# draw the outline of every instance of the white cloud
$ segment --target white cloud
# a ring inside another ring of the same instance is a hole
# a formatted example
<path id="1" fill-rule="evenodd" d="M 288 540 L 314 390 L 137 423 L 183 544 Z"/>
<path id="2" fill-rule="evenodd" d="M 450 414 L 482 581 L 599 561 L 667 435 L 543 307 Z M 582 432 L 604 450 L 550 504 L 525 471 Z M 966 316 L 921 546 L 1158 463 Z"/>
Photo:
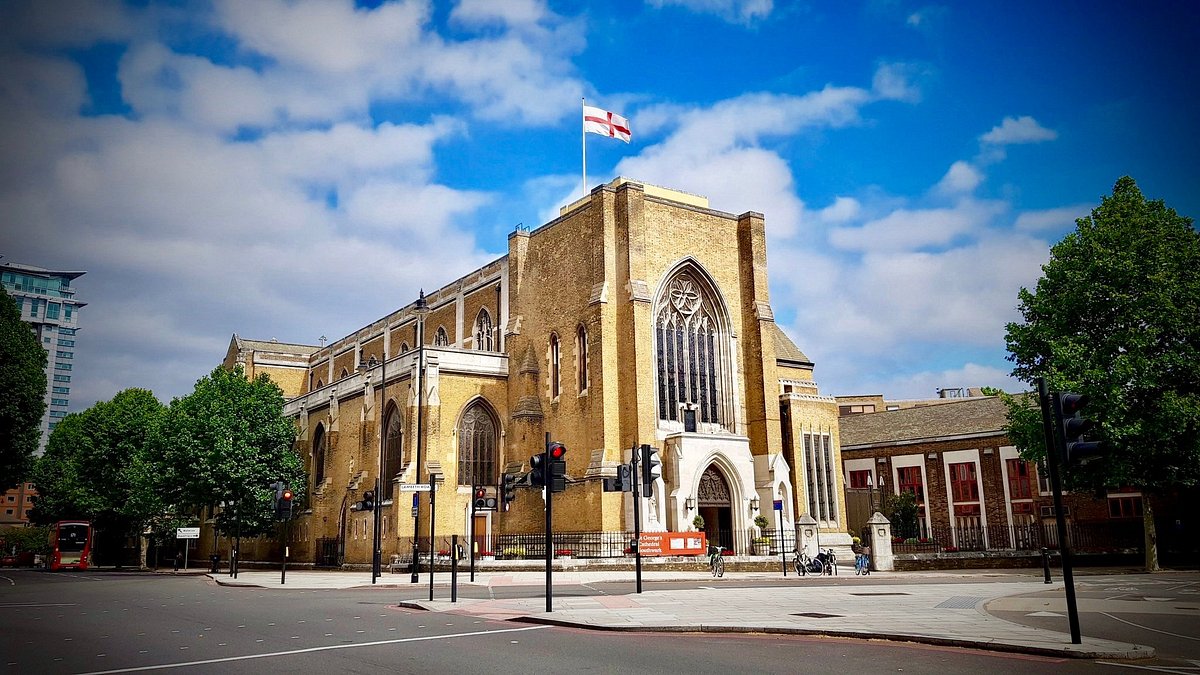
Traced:
<path id="1" fill-rule="evenodd" d="M 535 25 L 545 20 L 551 14 L 543 0 L 506 0 L 502 3 L 491 0 L 461 0 L 451 12 L 451 20 L 467 25 L 486 25 L 497 23 L 513 26 L 528 26 Z"/>
<path id="2" fill-rule="evenodd" d="M 1041 126 L 1033 117 L 1027 116 L 1015 117 L 1005 117 L 1002 123 L 981 136 L 980 140 L 984 143 L 998 145 L 1037 143 L 1057 139 L 1057 132 Z"/>
<path id="3" fill-rule="evenodd" d="M 945 194 L 971 193 L 983 181 L 984 176 L 977 168 L 968 162 L 960 160 L 953 163 L 947 172 L 935 187 L 936 191 Z"/>
<path id="4" fill-rule="evenodd" d="M 919 88 L 911 82 L 916 70 L 911 64 L 899 63 L 887 63 L 879 66 L 874 75 L 872 85 L 872 90 L 876 97 L 885 100 L 894 100 L 912 103 L 920 102 L 921 94 Z"/>
<path id="5" fill-rule="evenodd" d="M 843 250 L 868 252 L 887 251 L 904 251 L 949 245 L 959 237 L 987 226 L 993 217 L 1003 210 L 1003 205 L 992 202 L 964 199 L 953 207 L 914 209 L 903 208 L 895 210 L 882 217 L 869 221 L 858 227 L 841 227 L 830 231 L 829 242 L 835 247 Z"/>
<path id="6" fill-rule="evenodd" d="M 1031 232 L 1050 231 L 1074 228 L 1076 219 L 1087 216 L 1095 205 L 1081 204 L 1069 206 L 1043 210 L 1027 211 L 1019 214 L 1014 223 L 1015 229 L 1025 232 Z"/>
<path id="7" fill-rule="evenodd" d="M 843 223 L 851 220 L 857 217 L 861 211 L 862 207 L 859 201 L 853 198 L 838 196 L 833 204 L 819 211 L 819 216 L 821 220 L 827 223 Z"/>
<path id="8" fill-rule="evenodd" d="M 696 13 L 715 15 L 730 23 L 749 25 L 757 20 L 764 19 L 769 16 L 773 8 L 773 0 L 647 0 L 648 4 L 657 8 L 668 6 L 679 6 Z"/>

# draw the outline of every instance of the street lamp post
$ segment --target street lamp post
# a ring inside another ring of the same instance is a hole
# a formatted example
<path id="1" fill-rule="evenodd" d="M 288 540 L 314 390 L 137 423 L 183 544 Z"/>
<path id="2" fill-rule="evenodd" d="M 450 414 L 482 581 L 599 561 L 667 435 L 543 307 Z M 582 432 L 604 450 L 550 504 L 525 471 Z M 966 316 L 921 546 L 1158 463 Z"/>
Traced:
<path id="1" fill-rule="evenodd" d="M 415 305 L 415 312 L 417 316 L 418 370 L 418 399 L 416 433 L 416 464 L 414 476 L 420 477 L 423 449 L 423 419 L 424 397 L 424 375 L 425 371 L 424 354 L 424 322 L 429 309 L 422 289 Z M 410 583 L 419 583 L 419 553 L 418 540 L 420 532 L 419 511 L 414 505 L 413 515 L 414 523 L 414 531 L 412 545 L 411 574 Z M 433 564 L 431 555 L 431 574 Z M 431 505 L 433 496 L 431 491 Z"/>

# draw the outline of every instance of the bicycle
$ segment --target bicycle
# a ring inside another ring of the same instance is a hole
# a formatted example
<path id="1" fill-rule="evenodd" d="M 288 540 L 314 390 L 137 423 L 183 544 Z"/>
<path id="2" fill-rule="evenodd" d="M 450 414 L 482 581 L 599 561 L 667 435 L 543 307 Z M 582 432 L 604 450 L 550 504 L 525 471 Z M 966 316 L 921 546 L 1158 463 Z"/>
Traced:
<path id="1" fill-rule="evenodd" d="M 864 550 L 856 555 L 855 566 L 855 571 L 856 575 L 870 575 L 870 553 Z"/>
<path id="2" fill-rule="evenodd" d="M 826 573 L 826 566 L 824 554 L 819 554 L 817 558 L 810 557 L 805 549 L 795 551 L 794 565 L 797 575 L 801 576 L 814 575 L 822 575 Z"/>
<path id="3" fill-rule="evenodd" d="M 723 576 L 724 570 L 723 552 L 722 547 L 709 545 L 709 564 L 712 576 L 718 578 Z"/>

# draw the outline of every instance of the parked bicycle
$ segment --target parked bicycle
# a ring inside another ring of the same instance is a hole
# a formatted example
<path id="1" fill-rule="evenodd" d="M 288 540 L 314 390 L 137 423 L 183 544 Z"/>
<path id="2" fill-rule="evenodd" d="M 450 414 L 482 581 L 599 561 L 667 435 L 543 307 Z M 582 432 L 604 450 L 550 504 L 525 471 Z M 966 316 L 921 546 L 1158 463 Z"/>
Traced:
<path id="1" fill-rule="evenodd" d="M 716 546 L 710 544 L 708 553 L 710 569 L 713 577 L 722 577 L 724 572 L 723 551 L 722 547 Z"/>
<path id="2" fill-rule="evenodd" d="M 796 566 L 796 573 L 803 577 L 810 574 L 816 574 L 818 575 L 826 573 L 826 555 L 823 551 L 815 557 L 809 556 L 809 550 L 805 549 L 802 551 L 796 551 L 796 560 L 793 561 Z"/>

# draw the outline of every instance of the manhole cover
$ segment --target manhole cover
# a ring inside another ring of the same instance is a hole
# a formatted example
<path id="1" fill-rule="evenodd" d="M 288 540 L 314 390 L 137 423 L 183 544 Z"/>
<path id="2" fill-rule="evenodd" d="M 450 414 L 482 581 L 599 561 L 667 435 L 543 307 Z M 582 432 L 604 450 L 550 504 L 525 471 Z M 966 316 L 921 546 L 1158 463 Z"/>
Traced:
<path id="1" fill-rule="evenodd" d="M 984 598 L 968 596 L 953 596 L 934 607 L 939 608 L 972 609 Z"/>
<path id="2" fill-rule="evenodd" d="M 837 615 L 814 612 L 807 612 L 803 613 L 795 613 L 792 615 L 801 617 L 821 619 L 828 618 L 841 618 L 843 615 Z"/>
<path id="3" fill-rule="evenodd" d="M 861 593 L 852 593 L 849 595 L 860 596 L 906 596 L 911 594 L 903 592 L 863 592 Z"/>

